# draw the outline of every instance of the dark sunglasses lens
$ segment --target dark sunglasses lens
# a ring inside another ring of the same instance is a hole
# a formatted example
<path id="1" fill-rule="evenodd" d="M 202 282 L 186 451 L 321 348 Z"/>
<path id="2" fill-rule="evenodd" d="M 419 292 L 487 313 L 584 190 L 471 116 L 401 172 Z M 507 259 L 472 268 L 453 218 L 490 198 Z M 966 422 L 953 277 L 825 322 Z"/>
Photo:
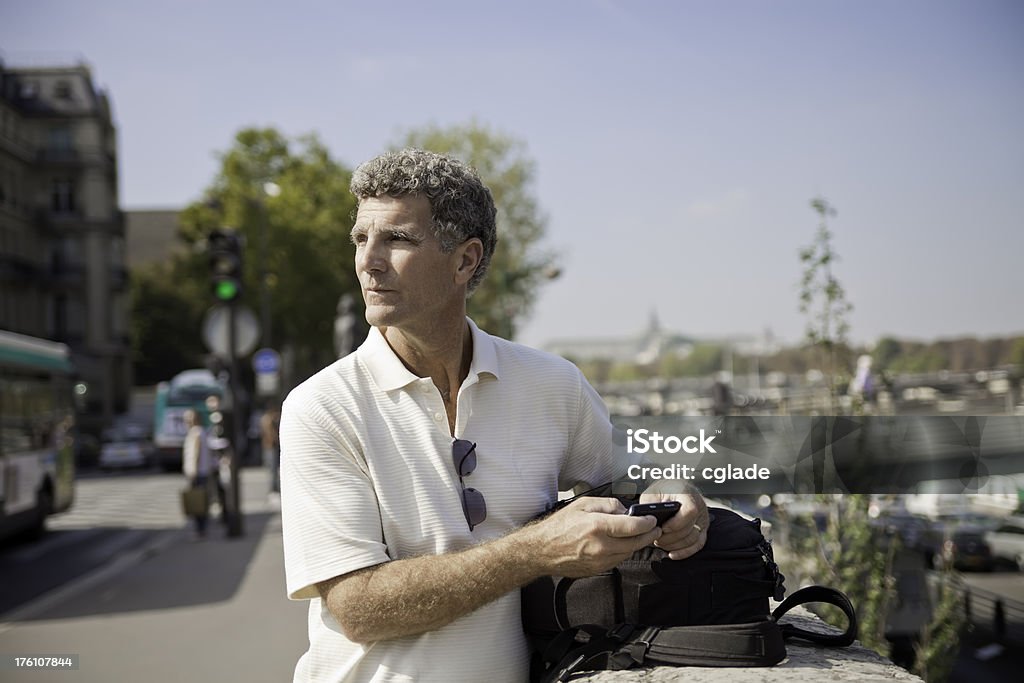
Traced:
<path id="1" fill-rule="evenodd" d="M 480 492 L 473 488 L 465 488 L 463 494 L 465 505 L 466 515 L 471 529 L 485 520 L 487 515 L 485 501 L 483 496 Z"/>
<path id="2" fill-rule="evenodd" d="M 453 462 L 460 477 L 466 476 L 472 473 L 476 468 L 476 462 L 475 443 L 465 440 L 456 440 L 453 444 Z"/>

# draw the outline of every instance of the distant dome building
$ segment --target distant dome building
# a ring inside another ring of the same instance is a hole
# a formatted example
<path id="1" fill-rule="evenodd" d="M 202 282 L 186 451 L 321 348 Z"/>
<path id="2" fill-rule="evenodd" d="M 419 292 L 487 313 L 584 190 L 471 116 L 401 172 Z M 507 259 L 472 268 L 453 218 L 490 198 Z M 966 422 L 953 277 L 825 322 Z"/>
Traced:
<path id="1" fill-rule="evenodd" d="M 678 334 L 671 333 L 663 329 L 656 313 L 652 311 L 647 328 L 638 335 L 618 338 L 588 338 L 556 340 L 545 345 L 545 350 L 576 361 L 601 360 L 620 362 L 648 364 L 653 363 L 667 355 L 686 356 L 693 350 L 694 340 Z"/>

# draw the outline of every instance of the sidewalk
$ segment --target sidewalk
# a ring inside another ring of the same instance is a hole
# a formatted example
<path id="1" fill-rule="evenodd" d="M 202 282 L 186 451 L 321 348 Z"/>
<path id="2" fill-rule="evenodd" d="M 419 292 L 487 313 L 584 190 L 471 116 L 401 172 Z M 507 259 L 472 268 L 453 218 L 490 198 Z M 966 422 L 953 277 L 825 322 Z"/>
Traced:
<path id="1" fill-rule="evenodd" d="M 74 681 L 78 683 L 109 683 L 144 681 L 290 681 L 295 662 L 306 649 L 306 603 L 288 602 L 285 592 L 280 515 L 266 501 L 268 479 L 264 470 L 243 470 L 242 486 L 245 535 L 239 539 L 226 539 L 221 528 L 213 528 L 207 541 L 195 542 L 186 528 L 118 573 L 104 576 L 74 595 L 43 607 L 38 613 L 28 613 L 0 635 L 0 653 L 22 655 L 80 655 L 78 671 L 6 670 L 0 676 L 5 681 Z"/>

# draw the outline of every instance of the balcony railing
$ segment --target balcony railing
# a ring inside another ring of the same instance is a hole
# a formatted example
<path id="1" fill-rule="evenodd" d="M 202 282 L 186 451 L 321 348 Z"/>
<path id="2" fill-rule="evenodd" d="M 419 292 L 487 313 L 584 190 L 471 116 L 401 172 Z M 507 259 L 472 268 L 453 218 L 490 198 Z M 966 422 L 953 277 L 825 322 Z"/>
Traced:
<path id="1" fill-rule="evenodd" d="M 104 148 L 93 146 L 85 147 L 46 147 L 36 150 L 36 162 L 42 165 L 57 166 L 78 166 L 91 165 L 108 166 L 113 164 L 115 157 Z"/>
<path id="2" fill-rule="evenodd" d="M 38 267 L 30 261 L 10 254 L 0 254 L 0 282 L 25 283 L 37 281 L 41 278 L 42 273 Z"/>
<path id="3" fill-rule="evenodd" d="M 53 265 L 50 271 L 50 282 L 52 286 L 70 288 L 84 286 L 86 269 L 85 264 L 77 262 L 60 262 Z"/>

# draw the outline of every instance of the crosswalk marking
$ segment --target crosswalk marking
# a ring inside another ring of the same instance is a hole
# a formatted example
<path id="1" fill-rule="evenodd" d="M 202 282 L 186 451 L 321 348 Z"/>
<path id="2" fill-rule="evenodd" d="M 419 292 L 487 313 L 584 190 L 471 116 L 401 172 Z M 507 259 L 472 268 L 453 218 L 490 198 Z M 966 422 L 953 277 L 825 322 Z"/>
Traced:
<path id="1" fill-rule="evenodd" d="M 75 484 L 75 499 L 70 511 L 52 517 L 48 520 L 47 527 L 54 531 L 104 528 L 159 529 L 176 529 L 184 527 L 188 521 L 181 510 L 180 491 L 186 484 L 183 476 L 155 474 L 121 475 L 81 478 Z M 267 501 L 269 476 L 265 469 L 242 469 L 240 473 L 243 513 L 271 512 L 273 508 Z"/>

